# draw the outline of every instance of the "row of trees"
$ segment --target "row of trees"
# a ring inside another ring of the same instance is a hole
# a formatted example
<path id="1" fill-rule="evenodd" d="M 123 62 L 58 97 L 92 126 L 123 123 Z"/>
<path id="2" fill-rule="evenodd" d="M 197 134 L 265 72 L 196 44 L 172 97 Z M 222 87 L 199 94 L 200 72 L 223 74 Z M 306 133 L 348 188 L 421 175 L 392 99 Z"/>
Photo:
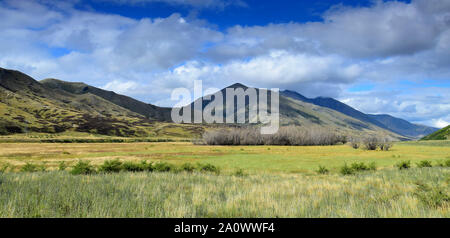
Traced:
<path id="1" fill-rule="evenodd" d="M 319 128 L 310 129 L 301 127 L 289 126 L 280 128 L 277 133 L 269 135 L 261 135 L 259 128 L 243 128 L 227 130 L 209 131 L 204 133 L 203 136 L 202 141 L 197 141 L 197 143 L 204 143 L 208 145 L 334 145 L 340 143 L 347 143 L 347 137 Z"/>

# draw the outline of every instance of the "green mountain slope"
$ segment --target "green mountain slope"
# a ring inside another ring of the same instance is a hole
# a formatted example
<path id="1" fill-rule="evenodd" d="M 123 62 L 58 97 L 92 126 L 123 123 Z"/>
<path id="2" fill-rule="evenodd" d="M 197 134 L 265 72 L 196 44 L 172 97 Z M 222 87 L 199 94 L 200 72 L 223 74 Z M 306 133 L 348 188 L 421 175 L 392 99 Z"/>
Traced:
<path id="1" fill-rule="evenodd" d="M 429 135 L 428 135 L 421 139 L 422 140 L 450 140 L 450 125 L 437 131 Z"/>
<path id="2" fill-rule="evenodd" d="M 145 116 L 150 119 L 160 121 L 170 121 L 170 114 L 171 108 L 166 108 L 158 107 L 154 105 L 141 102 L 130 97 L 118 94 L 114 92 L 101 89 L 82 83 L 66 82 L 61 80 L 53 79 L 46 79 L 39 82 L 50 88 L 63 90 L 70 93 L 80 95 L 84 95 L 90 93 L 122 107 L 139 114 Z"/>
<path id="3" fill-rule="evenodd" d="M 150 118 L 151 112 L 146 115 L 142 115 L 119 105 L 102 97 L 96 95 L 90 92 L 80 93 L 74 93 L 69 90 L 42 84 L 30 77 L 18 71 L 8 70 L 0 68 L 0 134 L 6 134 L 30 132 L 56 133 L 67 131 L 73 131 L 115 136 L 159 136 L 163 137 L 172 136 L 189 137 L 193 135 L 198 135 L 204 130 L 197 126 L 175 125 L 167 123 L 155 122 L 161 118 Z"/>

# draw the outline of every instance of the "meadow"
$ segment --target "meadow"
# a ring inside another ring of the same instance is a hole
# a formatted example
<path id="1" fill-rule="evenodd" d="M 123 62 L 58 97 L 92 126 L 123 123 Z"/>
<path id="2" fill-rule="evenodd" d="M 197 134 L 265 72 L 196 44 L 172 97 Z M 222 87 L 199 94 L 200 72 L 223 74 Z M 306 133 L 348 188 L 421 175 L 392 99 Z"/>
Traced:
<path id="1" fill-rule="evenodd" d="M 118 159 L 122 161 L 141 161 L 146 160 L 150 162 L 162 161 L 179 165 L 185 163 L 208 163 L 220 167 L 224 172 L 242 169 L 251 174 L 270 173 L 304 173 L 309 174 L 314 173 L 318 166 L 325 166 L 332 172 L 336 172 L 341 166 L 355 162 L 375 163 L 379 169 L 389 169 L 399 162 L 409 160 L 413 164 L 423 160 L 434 162 L 450 159 L 450 141 L 426 141 L 422 142 L 398 142 L 388 151 L 370 151 L 362 149 L 354 149 L 347 145 L 323 146 L 216 146 L 194 145 L 190 142 L 120 143 L 0 143 L 0 167 L 9 165 L 9 170 L 18 171 L 27 163 L 32 163 L 45 166 L 48 170 L 56 170 L 61 161 L 65 161 L 68 166 L 73 165 L 79 160 L 88 160 L 94 165 L 99 165 L 107 160 Z"/>
<path id="2" fill-rule="evenodd" d="M 0 206 L 0 217 L 446 217 L 450 217 L 450 200 L 449 196 L 450 168 L 442 166 L 442 162 L 450 159 L 450 142 L 398 142 L 388 151 L 369 151 L 361 149 L 354 149 L 347 145 L 323 146 L 215 146 L 195 145 L 186 142 L 130 143 L 0 143 L 0 149 Z M 161 162 L 181 166 L 186 163 L 195 164 L 209 164 L 220 168 L 220 173 L 195 171 L 159 172 L 137 172 L 99 173 L 87 175 L 72 175 L 69 168 L 80 161 L 88 161 L 97 168 L 111 159 L 123 162 Z M 367 164 L 375 163 L 376 170 L 356 171 L 349 175 L 343 175 L 341 170 L 346 164 L 351 165 L 356 162 Z M 27 163 L 41 166 L 45 172 L 20 172 Z M 410 161 L 410 168 L 398 169 L 397 165 L 403 161 Z M 418 166 L 424 161 L 430 162 L 432 167 Z M 319 165 L 329 171 L 323 174 L 318 172 Z M 59 171 L 62 160 L 69 167 Z"/>

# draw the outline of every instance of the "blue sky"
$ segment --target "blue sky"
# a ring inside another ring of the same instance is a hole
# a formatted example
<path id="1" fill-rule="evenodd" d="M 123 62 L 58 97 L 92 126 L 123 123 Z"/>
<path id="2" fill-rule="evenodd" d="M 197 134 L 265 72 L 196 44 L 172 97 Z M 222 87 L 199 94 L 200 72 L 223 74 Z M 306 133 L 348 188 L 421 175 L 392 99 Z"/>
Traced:
<path id="1" fill-rule="evenodd" d="M 295 90 L 309 97 L 323 96 L 334 97 L 364 112 L 389 114 L 418 123 L 439 127 L 448 126 L 450 119 L 450 0 L 375 1 L 335 0 L 318 1 L 204 0 L 71 0 L 67 1 L 45 0 L 0 0 L 0 67 L 20 70 L 39 80 L 50 77 L 71 81 L 82 81 L 95 86 L 125 94 L 153 104 L 168 106 L 175 104 L 170 99 L 171 90 L 178 87 L 192 87 L 194 80 L 203 80 L 204 87 L 221 88 L 236 82 L 256 87 L 273 87 Z"/>

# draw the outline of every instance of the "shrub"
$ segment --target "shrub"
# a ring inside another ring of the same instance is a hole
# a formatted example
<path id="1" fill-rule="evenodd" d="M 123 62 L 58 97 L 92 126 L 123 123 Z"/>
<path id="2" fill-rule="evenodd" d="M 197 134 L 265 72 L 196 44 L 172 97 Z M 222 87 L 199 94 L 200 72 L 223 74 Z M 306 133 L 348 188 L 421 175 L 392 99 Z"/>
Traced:
<path id="1" fill-rule="evenodd" d="M 176 167 L 172 164 L 171 164 L 164 162 L 157 162 L 159 163 L 155 163 L 153 167 L 154 171 L 161 172 L 170 172 L 168 171 L 176 172 Z"/>
<path id="2" fill-rule="evenodd" d="M 408 169 L 411 167 L 411 162 L 409 161 L 402 161 L 398 163 L 397 162 L 396 166 L 399 170 Z"/>
<path id="3" fill-rule="evenodd" d="M 376 163 L 375 162 L 371 162 L 368 166 L 369 170 L 375 171 L 377 168 L 376 167 Z"/>
<path id="4" fill-rule="evenodd" d="M 96 172 L 95 168 L 91 165 L 90 166 L 90 161 L 83 161 L 79 160 L 77 164 L 74 165 L 70 173 L 74 175 L 88 174 L 92 174 Z"/>
<path id="5" fill-rule="evenodd" d="M 66 170 L 67 166 L 65 163 L 65 161 L 61 161 L 58 166 L 58 170 L 61 171 L 62 171 Z"/>
<path id="6" fill-rule="evenodd" d="M 450 167 L 450 159 L 446 159 L 448 160 L 443 161 L 445 160 L 438 161 L 436 165 L 436 166 L 441 167 Z"/>
<path id="7" fill-rule="evenodd" d="M 154 170 L 153 162 L 152 164 L 151 162 L 149 163 L 148 164 L 146 160 L 142 160 L 144 161 L 141 161 L 140 165 L 139 165 L 143 171 L 148 171 L 150 172 Z"/>
<path id="8" fill-rule="evenodd" d="M 122 169 L 122 162 L 121 162 L 117 159 L 113 160 L 109 160 L 105 161 L 104 162 L 99 168 L 99 172 L 109 173 L 120 172 Z"/>
<path id="9" fill-rule="evenodd" d="M 350 175 L 354 174 L 354 170 L 346 164 L 343 164 L 345 165 L 340 168 L 340 173 L 343 175 Z"/>
<path id="10" fill-rule="evenodd" d="M 389 142 L 380 142 L 379 144 L 380 150 L 385 151 L 389 151 L 390 149 L 391 147 L 392 149 L 393 144 Z"/>
<path id="11" fill-rule="evenodd" d="M 358 163 L 359 162 L 355 162 L 351 164 L 351 169 L 355 171 L 365 171 L 369 170 L 369 167 L 364 164 L 366 163 L 362 162 Z"/>
<path id="12" fill-rule="evenodd" d="M 317 173 L 321 174 L 325 174 L 329 173 L 329 170 L 324 166 L 319 166 L 318 171 L 317 169 Z"/>
<path id="13" fill-rule="evenodd" d="M 361 145 L 357 142 L 354 141 L 350 142 L 350 146 L 354 149 L 358 149 L 360 146 Z"/>
<path id="14" fill-rule="evenodd" d="M 421 168 L 428 167 L 432 167 L 432 165 L 431 161 L 425 160 L 420 161 L 418 164 L 417 162 L 417 167 Z"/>
<path id="15" fill-rule="evenodd" d="M 378 139 L 375 137 L 369 137 L 371 138 L 367 138 L 363 141 L 364 147 L 367 150 L 376 150 L 378 146 Z"/>
<path id="16" fill-rule="evenodd" d="M 181 165 L 180 169 L 187 172 L 193 172 L 195 170 L 195 166 L 190 163 L 183 163 L 185 164 Z"/>
<path id="17" fill-rule="evenodd" d="M 140 172 L 145 171 L 144 165 L 143 167 L 141 162 L 141 164 L 132 162 L 131 161 L 127 161 L 122 164 L 122 169 L 126 171 L 133 172 Z"/>
<path id="18" fill-rule="evenodd" d="M 198 166 L 197 166 L 199 171 L 204 172 L 211 172 L 219 174 L 220 173 L 220 169 L 217 167 L 211 164 L 198 164 Z"/>
<path id="19" fill-rule="evenodd" d="M 243 170 L 243 169 L 239 168 L 235 170 L 237 171 L 234 172 L 234 176 L 242 177 L 247 175 L 245 173 Z"/>
<path id="20" fill-rule="evenodd" d="M 39 171 L 39 167 L 37 165 L 30 163 L 27 162 L 20 170 L 22 172 L 35 172 Z"/>
<path id="21" fill-rule="evenodd" d="M 9 163 L 7 163 L 3 165 L 0 167 L 0 173 L 2 173 L 6 172 L 7 169 L 12 167 L 11 166 Z"/>

